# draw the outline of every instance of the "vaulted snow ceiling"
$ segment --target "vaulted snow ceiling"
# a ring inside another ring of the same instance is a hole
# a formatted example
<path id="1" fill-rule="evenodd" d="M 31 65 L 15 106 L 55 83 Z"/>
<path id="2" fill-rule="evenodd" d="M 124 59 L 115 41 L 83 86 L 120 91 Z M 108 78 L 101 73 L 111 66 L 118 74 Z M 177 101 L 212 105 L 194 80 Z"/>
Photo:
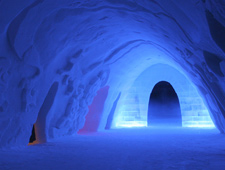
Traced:
<path id="1" fill-rule="evenodd" d="M 189 0 L 185 1 L 169 0 L 97 0 L 93 1 L 63 0 L 25 0 L 21 1 L 5 0 L 0 0 L 0 88 L 1 92 L 0 99 L 0 146 L 27 145 L 34 122 L 43 126 L 38 129 L 44 131 L 43 139 L 53 138 L 76 133 L 85 124 L 85 116 L 88 112 L 88 107 L 99 89 L 108 85 L 109 89 L 99 129 L 104 129 L 109 112 L 118 96 L 135 81 L 142 72 L 156 64 L 164 64 L 172 66 L 184 74 L 197 88 L 208 108 L 215 124 L 221 132 L 225 133 L 225 77 L 225 2 L 218 0 Z"/>

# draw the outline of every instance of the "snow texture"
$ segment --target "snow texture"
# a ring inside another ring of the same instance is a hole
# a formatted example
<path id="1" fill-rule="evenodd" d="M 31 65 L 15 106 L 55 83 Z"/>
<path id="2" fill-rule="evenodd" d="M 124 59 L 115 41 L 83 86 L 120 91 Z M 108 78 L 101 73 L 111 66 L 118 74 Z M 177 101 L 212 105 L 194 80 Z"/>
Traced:
<path id="1" fill-rule="evenodd" d="M 5 0 L 0 0 L 0 128 L 0 147 L 24 146 L 28 144 L 34 123 L 40 143 L 51 139 L 74 134 L 85 125 L 85 117 L 88 112 L 88 107 L 92 102 L 98 91 L 105 86 L 110 86 L 98 130 L 105 129 L 109 115 L 114 108 L 119 95 L 132 85 L 141 73 L 152 66 L 159 63 L 167 64 L 183 73 L 196 87 L 207 107 L 217 128 L 223 133 L 225 132 L 225 77 L 225 5 L 224 1 L 214 0 L 190 0 L 186 1 L 168 0 L 153 0 L 149 1 L 143 0 L 100 0 L 90 1 L 68 0 L 25 0 L 21 1 Z"/>
<path id="2" fill-rule="evenodd" d="M 156 170 L 160 169 L 171 170 L 220 170 L 224 169 L 225 165 L 224 159 L 225 155 L 224 145 L 225 139 L 224 135 L 219 134 L 218 130 L 213 129 L 167 128 L 153 129 L 134 129 L 110 130 L 107 132 L 100 132 L 87 135 L 76 135 L 72 137 L 66 137 L 62 139 L 58 139 L 45 144 L 36 145 L 8 150 L 1 150 L 0 169 L 17 170 L 31 169 L 35 170 L 46 169 L 53 169 L 60 170 L 64 169 L 71 170 L 75 169 L 82 170 L 140 170 Z"/>

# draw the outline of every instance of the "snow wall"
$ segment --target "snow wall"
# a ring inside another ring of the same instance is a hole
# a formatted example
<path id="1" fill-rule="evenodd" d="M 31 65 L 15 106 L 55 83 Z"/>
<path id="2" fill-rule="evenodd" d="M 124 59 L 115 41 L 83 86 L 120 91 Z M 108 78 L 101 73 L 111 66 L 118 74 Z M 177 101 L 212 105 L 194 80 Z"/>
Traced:
<path id="1" fill-rule="evenodd" d="M 36 133 L 42 143 L 50 139 L 74 134 L 84 126 L 88 108 L 99 90 L 107 86 L 109 88 L 103 111 L 98 129 L 103 131 L 108 121 L 108 116 L 119 102 L 120 95 L 128 89 L 142 73 L 155 64 L 166 64 L 181 72 L 194 85 L 209 111 L 217 128 L 224 134 L 225 128 L 225 77 L 225 5 L 224 1 L 214 0 L 193 0 L 183 1 L 171 0 L 167 1 L 163 0 L 152 1 L 138 0 L 102 0 L 89 1 L 67 0 L 25 0 L 21 1 L 5 0 L 0 0 L 0 88 L 1 92 L 0 99 L 0 147 L 27 145 L 31 134 L 33 124 L 36 124 Z"/>

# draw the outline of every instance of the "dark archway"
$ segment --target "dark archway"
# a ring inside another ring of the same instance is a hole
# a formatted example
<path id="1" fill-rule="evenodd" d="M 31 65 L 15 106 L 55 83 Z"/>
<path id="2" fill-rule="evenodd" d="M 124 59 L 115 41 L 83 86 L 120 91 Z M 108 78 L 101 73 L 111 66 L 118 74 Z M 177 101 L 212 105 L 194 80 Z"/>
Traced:
<path id="1" fill-rule="evenodd" d="M 171 84 L 165 81 L 161 81 L 155 85 L 150 96 L 148 114 L 148 126 L 182 126 L 182 123 L 181 112 L 178 97 L 176 93 Z"/>

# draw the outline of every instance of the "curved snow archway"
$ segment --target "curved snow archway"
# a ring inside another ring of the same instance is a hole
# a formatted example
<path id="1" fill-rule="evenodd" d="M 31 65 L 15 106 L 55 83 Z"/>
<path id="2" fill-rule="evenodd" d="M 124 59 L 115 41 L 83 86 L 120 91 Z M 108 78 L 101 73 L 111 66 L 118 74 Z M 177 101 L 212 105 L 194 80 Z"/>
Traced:
<path id="1" fill-rule="evenodd" d="M 58 82 L 54 82 L 49 90 L 45 99 L 42 105 L 38 114 L 37 120 L 35 124 L 34 123 L 36 139 L 37 143 L 41 143 L 46 142 L 48 137 L 47 132 L 47 122 L 46 122 L 48 114 L 54 102 L 55 98 L 58 88 Z"/>
<path id="2" fill-rule="evenodd" d="M 180 107 L 178 97 L 174 89 L 170 83 L 165 81 L 159 81 L 154 87 L 151 93 L 149 101 L 148 116 L 148 126 L 180 126 L 182 125 L 182 121 Z"/>
<path id="3" fill-rule="evenodd" d="M 182 127 L 215 127 L 211 119 L 209 112 L 197 90 L 193 84 L 189 81 L 187 77 L 182 73 L 176 69 L 168 65 L 164 64 L 157 64 L 150 67 L 140 74 L 131 87 L 127 91 L 123 91 L 119 102 L 117 107 L 113 121 L 112 128 L 129 127 L 142 127 L 147 126 L 147 119 L 149 96 L 150 96 L 149 91 L 150 93 L 156 84 L 161 81 L 165 81 L 169 82 L 177 93 L 180 104 L 182 119 Z"/>

